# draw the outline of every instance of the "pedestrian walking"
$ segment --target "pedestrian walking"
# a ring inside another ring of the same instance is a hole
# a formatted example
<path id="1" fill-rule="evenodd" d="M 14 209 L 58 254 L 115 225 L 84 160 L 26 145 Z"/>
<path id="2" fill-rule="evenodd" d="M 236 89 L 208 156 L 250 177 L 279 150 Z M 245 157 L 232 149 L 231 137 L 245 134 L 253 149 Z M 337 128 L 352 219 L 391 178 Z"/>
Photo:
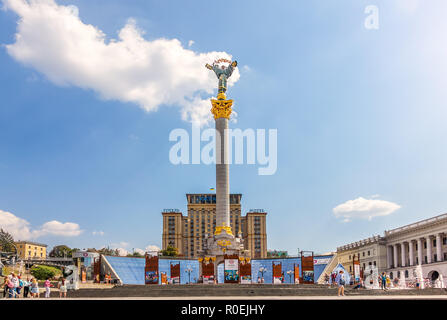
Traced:
<path id="1" fill-rule="evenodd" d="M 340 270 L 340 271 L 336 279 L 336 283 L 338 284 L 338 296 L 345 296 L 344 291 L 344 289 L 346 282 L 345 276 L 343 270 Z"/>
<path id="2" fill-rule="evenodd" d="M 381 282 L 381 286 L 382 290 L 387 290 L 387 277 L 385 272 L 383 272 L 381 278 L 380 277 Z"/>
<path id="3" fill-rule="evenodd" d="M 65 299 L 67 296 L 67 288 L 65 283 L 65 279 L 63 277 L 60 282 L 59 280 L 58 286 L 60 294 L 60 297 L 61 299 L 63 295 Z"/>
<path id="4" fill-rule="evenodd" d="M 19 280 L 17 276 L 13 273 L 11 273 L 11 278 L 10 280 L 12 284 L 12 294 L 14 298 L 18 298 L 17 289 L 19 286 Z"/>
<path id="5" fill-rule="evenodd" d="M 326 273 L 325 274 L 324 279 L 326 286 L 327 284 L 330 288 L 329 279 L 330 279 L 328 274 Z"/>
<path id="6" fill-rule="evenodd" d="M 331 275 L 331 286 L 334 285 L 335 287 L 336 283 L 336 276 L 337 276 L 336 272 L 333 272 Z"/>
<path id="7" fill-rule="evenodd" d="M 9 280 L 8 276 L 4 276 L 4 281 L 2 286 L 3 288 L 3 298 L 6 298 L 6 294 L 7 295 L 9 291 L 8 284 Z"/>
<path id="8" fill-rule="evenodd" d="M 45 294 L 45 298 L 50 298 L 51 290 L 52 285 L 50 281 L 50 278 L 46 278 L 48 279 L 44 282 Z"/>
<path id="9" fill-rule="evenodd" d="M 23 297 L 26 298 L 28 297 L 30 285 L 30 280 L 28 276 L 23 282 Z"/>
<path id="10" fill-rule="evenodd" d="M 16 289 L 16 297 L 19 298 L 23 287 L 24 285 L 23 279 L 22 281 L 20 274 L 18 277 L 17 275 L 18 281 L 18 285 Z"/>
<path id="11" fill-rule="evenodd" d="M 34 277 L 31 281 L 30 287 L 31 291 L 31 297 L 34 298 L 39 298 L 39 288 L 37 280 Z"/>
<path id="12" fill-rule="evenodd" d="M 6 280 L 5 289 L 8 295 L 8 298 L 13 298 L 14 296 L 14 284 L 11 279 L 11 277 L 7 277 Z"/>

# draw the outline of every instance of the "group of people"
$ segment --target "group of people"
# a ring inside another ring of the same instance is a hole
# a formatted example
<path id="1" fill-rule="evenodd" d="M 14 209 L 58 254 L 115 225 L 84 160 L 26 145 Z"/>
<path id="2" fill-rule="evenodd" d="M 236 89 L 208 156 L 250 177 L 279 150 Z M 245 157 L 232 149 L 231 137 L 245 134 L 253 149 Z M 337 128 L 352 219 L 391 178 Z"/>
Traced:
<path id="1" fill-rule="evenodd" d="M 333 272 L 331 275 L 325 274 L 324 278 L 325 282 L 328 286 L 337 285 L 338 287 L 338 296 L 344 296 L 344 290 L 346 283 L 347 279 L 345 275 L 343 269 L 338 272 Z M 399 284 L 399 279 L 396 277 L 392 282 L 388 275 L 384 272 L 379 275 L 377 279 L 381 289 L 385 291 L 389 290 L 392 286 L 397 287 Z M 364 280 L 362 278 L 354 285 L 353 289 L 365 288 Z M 416 279 L 416 288 L 420 289 L 420 284 L 418 279 Z M 370 278 L 370 284 L 373 285 L 373 278 Z M 353 279 L 352 274 L 350 279 Z"/>
<path id="2" fill-rule="evenodd" d="M 39 284 L 36 278 L 32 278 L 28 277 L 26 279 L 22 279 L 21 275 L 16 275 L 15 273 L 11 273 L 9 276 L 5 276 L 3 284 L 3 298 L 28 298 L 29 295 L 32 298 L 39 298 L 40 292 Z M 64 277 L 59 281 L 57 286 L 59 290 L 59 294 L 60 298 L 67 297 L 67 288 Z M 45 298 L 49 298 L 51 293 L 51 288 L 54 287 L 49 278 L 47 278 L 43 285 L 45 292 Z"/>

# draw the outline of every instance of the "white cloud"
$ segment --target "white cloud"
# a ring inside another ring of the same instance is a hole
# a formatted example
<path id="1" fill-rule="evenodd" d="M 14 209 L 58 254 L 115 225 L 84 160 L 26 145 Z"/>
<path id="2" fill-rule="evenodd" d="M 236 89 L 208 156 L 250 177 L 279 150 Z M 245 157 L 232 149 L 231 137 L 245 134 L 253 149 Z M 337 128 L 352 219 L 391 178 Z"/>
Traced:
<path id="1" fill-rule="evenodd" d="M 92 232 L 92 235 L 96 235 L 103 236 L 104 234 L 104 232 L 102 231 L 96 231 L 96 230 Z"/>
<path id="2" fill-rule="evenodd" d="M 138 253 L 142 255 L 145 255 L 145 251 L 144 250 L 139 248 L 136 248 L 135 247 L 134 252 Z"/>
<path id="3" fill-rule="evenodd" d="M 15 238 L 13 239 L 27 240 L 31 238 L 31 231 L 29 227 L 29 222 L 16 216 L 12 213 L 0 210 L 0 227 L 11 234 Z"/>
<path id="4" fill-rule="evenodd" d="M 188 45 L 188 47 L 191 47 L 195 42 L 193 40 L 189 40 Z"/>
<path id="5" fill-rule="evenodd" d="M 209 98 L 217 86 L 217 79 L 214 73 L 204 67 L 205 63 L 210 63 L 219 57 L 231 59 L 230 55 L 224 52 L 214 52 L 198 53 L 183 47 L 179 40 L 162 38 L 148 41 L 143 38 L 144 32 L 136 27 L 136 22 L 130 18 L 127 23 L 118 33 L 118 39 L 107 40 L 105 34 L 95 26 L 83 23 L 79 17 L 77 7 L 59 5 L 53 0 L 3 0 L 6 9 L 14 11 L 19 17 L 15 43 L 6 46 L 8 53 L 18 61 L 39 71 L 55 84 L 63 86 L 71 85 L 86 89 L 93 89 L 103 98 L 135 103 L 147 111 L 154 111 L 162 105 L 173 105 L 181 107 L 182 119 L 203 125 L 211 119 Z M 229 81 L 229 86 L 233 85 L 241 76 L 237 67 Z M 209 96 L 203 100 L 203 95 Z"/>
<path id="6" fill-rule="evenodd" d="M 346 201 L 346 202 L 335 207 L 333 210 L 334 215 L 338 218 L 343 218 L 343 222 L 348 222 L 352 219 L 360 218 L 361 219 L 366 219 L 370 220 L 374 217 L 380 216 L 384 216 L 388 215 L 401 208 L 401 206 L 392 202 L 382 200 L 372 199 L 366 199 L 362 197 L 352 200 Z"/>
<path id="7" fill-rule="evenodd" d="M 160 250 L 160 248 L 158 246 L 154 245 L 149 245 L 145 248 L 146 252 L 159 252 Z"/>
<path id="8" fill-rule="evenodd" d="M 80 235 L 82 232 L 79 225 L 75 223 L 68 222 L 64 223 L 58 222 L 60 221 L 52 220 L 54 221 L 46 222 L 39 230 L 35 231 L 35 236 L 38 237 L 46 235 L 67 236 L 71 237 Z"/>
<path id="9" fill-rule="evenodd" d="M 70 222 L 63 223 L 55 220 L 44 223 L 39 229 L 31 230 L 29 222 L 16 216 L 12 213 L 0 210 L 0 227 L 11 233 L 16 240 L 28 240 L 48 235 L 57 236 L 64 236 L 71 237 L 80 235 L 83 232 L 78 224 Z"/>
<path id="10" fill-rule="evenodd" d="M 117 252 L 118 250 L 118 255 L 121 256 L 127 256 L 129 252 L 127 252 L 129 251 L 123 248 L 116 248 Z"/>

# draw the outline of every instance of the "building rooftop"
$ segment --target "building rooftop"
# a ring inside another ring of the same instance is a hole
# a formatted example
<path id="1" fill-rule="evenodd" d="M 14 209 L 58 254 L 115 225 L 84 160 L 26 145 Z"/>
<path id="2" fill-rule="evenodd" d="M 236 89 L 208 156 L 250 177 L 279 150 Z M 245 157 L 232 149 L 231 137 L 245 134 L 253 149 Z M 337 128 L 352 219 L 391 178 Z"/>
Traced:
<path id="1" fill-rule="evenodd" d="M 378 235 L 355 242 L 348 244 L 343 246 L 337 247 L 337 251 L 342 251 L 357 248 L 365 245 L 374 243 L 385 240 L 384 237 L 382 237 Z"/>
<path id="2" fill-rule="evenodd" d="M 386 231 L 385 232 L 385 236 L 396 234 L 400 232 L 407 231 L 414 229 L 440 221 L 447 220 L 447 213 L 430 218 L 426 219 L 407 225 L 393 229 Z"/>
<path id="3" fill-rule="evenodd" d="M 250 213 L 262 213 L 266 214 L 266 211 L 263 209 L 251 209 L 247 212 Z"/>
<path id="4" fill-rule="evenodd" d="M 29 244 L 37 246 L 46 247 L 48 246 L 45 244 L 40 243 L 31 241 L 16 241 L 15 244 Z"/>

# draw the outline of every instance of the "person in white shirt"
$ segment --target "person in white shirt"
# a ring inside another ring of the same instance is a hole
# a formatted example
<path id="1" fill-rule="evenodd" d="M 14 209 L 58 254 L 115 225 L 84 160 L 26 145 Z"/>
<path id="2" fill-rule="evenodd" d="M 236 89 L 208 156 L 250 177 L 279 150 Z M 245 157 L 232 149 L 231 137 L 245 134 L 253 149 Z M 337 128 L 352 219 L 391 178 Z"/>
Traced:
<path id="1" fill-rule="evenodd" d="M 13 289 L 13 294 L 15 298 L 18 298 L 17 289 L 19 286 L 19 280 L 15 274 L 13 273 L 11 273 L 11 280 L 14 286 Z"/>

